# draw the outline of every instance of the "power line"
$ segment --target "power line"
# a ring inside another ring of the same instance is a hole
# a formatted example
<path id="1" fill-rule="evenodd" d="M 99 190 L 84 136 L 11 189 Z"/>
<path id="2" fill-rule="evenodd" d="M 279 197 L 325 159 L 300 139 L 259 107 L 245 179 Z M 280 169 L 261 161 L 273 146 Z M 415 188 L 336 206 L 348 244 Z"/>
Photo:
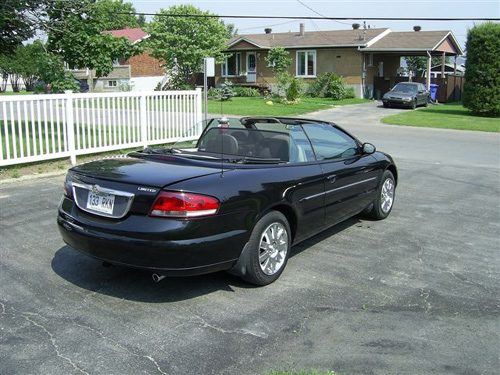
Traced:
<path id="1" fill-rule="evenodd" d="M 260 26 L 258 27 L 253 27 L 249 28 L 237 29 L 240 31 L 249 30 L 260 29 L 270 27 L 279 26 L 287 24 L 295 23 L 298 21 L 294 20 L 292 21 L 288 21 L 286 22 L 269 25 Z"/>
<path id="2" fill-rule="evenodd" d="M 318 12 L 306 4 L 304 3 L 300 0 L 295 0 L 299 3 L 316 14 L 322 17 L 322 18 L 326 18 L 328 17 Z M 343 22 L 335 20 L 333 21 L 338 23 L 345 24 L 349 25 L 348 24 L 348 23 Z"/>
<path id="3" fill-rule="evenodd" d="M 155 13 L 133 12 L 110 12 L 111 14 L 132 15 L 157 16 L 160 17 L 180 17 L 203 18 L 228 18 L 251 19 L 283 19 L 306 20 L 362 20 L 385 21 L 492 21 L 496 22 L 500 21 L 500 18 L 482 17 L 458 18 L 445 18 L 423 17 L 327 17 L 305 16 L 265 16 L 243 15 L 226 15 L 204 14 L 167 14 Z"/>

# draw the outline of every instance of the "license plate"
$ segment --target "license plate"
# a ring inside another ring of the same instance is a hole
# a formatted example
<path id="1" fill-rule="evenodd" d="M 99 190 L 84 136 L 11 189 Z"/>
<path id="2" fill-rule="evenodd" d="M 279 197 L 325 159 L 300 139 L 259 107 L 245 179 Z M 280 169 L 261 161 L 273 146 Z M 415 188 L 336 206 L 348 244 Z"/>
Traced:
<path id="1" fill-rule="evenodd" d="M 115 196 L 111 194 L 107 194 L 103 193 L 96 194 L 91 191 L 89 191 L 87 203 L 87 209 L 109 214 L 112 214 L 114 205 Z"/>

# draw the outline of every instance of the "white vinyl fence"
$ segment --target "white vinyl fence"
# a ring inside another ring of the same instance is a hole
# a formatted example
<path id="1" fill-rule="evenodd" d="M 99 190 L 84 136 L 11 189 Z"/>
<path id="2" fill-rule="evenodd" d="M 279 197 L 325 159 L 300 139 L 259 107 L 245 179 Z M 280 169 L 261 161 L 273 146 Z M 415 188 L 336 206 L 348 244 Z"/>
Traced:
<path id="1" fill-rule="evenodd" d="M 77 155 L 110 151 L 119 149 L 168 143 L 183 139 L 195 138 L 201 130 L 202 111 L 201 102 L 201 89 L 193 91 L 169 91 L 75 94 L 1 96 L 0 101 L 0 166 L 67 157 L 75 164 Z"/>

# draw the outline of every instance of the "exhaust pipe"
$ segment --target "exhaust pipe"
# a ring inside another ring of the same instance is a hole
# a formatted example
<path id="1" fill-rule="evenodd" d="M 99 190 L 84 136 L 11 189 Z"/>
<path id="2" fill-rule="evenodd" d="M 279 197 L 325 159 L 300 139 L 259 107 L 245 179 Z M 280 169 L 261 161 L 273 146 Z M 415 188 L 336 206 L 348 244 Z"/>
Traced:
<path id="1" fill-rule="evenodd" d="M 165 275 L 157 274 L 158 273 L 153 273 L 152 276 L 153 281 L 157 283 L 158 283 L 166 277 Z"/>

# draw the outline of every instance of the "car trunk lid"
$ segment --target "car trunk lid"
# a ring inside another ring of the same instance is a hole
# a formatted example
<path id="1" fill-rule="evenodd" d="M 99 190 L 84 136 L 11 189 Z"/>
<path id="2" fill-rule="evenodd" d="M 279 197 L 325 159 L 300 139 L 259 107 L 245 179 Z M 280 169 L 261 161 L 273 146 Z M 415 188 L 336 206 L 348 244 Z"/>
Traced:
<path id="1" fill-rule="evenodd" d="M 162 162 L 126 157 L 105 159 L 84 164 L 74 167 L 69 171 L 73 195 L 78 207 L 85 212 L 104 217 L 115 219 L 119 219 L 130 213 L 148 214 L 159 191 L 163 188 L 175 183 L 211 174 L 220 173 L 220 166 L 207 166 L 191 165 L 178 160 L 160 160 Z"/>

